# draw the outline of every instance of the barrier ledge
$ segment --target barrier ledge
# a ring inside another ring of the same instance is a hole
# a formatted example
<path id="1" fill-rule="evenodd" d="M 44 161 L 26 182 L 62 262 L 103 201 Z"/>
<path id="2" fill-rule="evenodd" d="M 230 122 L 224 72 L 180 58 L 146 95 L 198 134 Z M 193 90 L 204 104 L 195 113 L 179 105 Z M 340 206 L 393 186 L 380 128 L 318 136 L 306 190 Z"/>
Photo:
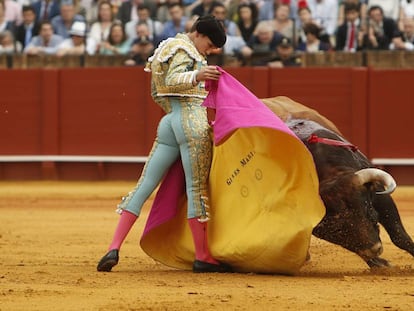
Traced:
<path id="1" fill-rule="evenodd" d="M 374 158 L 370 161 L 375 165 L 388 165 L 405 166 L 409 166 L 414 165 L 414 158 Z"/>
<path id="2" fill-rule="evenodd" d="M 6 156 L 0 156 L 0 162 L 104 162 L 127 163 L 145 163 L 149 158 L 145 156 L 98 156 L 94 155 L 88 156 L 62 155 L 8 155 Z"/>

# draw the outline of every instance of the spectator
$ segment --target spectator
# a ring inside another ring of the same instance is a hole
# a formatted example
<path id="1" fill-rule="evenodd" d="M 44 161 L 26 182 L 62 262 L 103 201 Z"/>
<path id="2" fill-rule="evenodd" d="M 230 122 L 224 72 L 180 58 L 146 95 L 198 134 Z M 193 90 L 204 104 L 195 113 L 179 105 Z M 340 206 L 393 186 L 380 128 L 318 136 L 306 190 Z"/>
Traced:
<path id="1" fill-rule="evenodd" d="M 138 20 L 128 22 L 125 26 L 125 30 L 129 39 L 136 39 L 136 27 L 138 23 L 146 23 L 148 27 L 151 37 L 155 38 L 159 38 L 163 31 L 163 24 L 158 21 L 153 20 L 150 16 L 150 11 L 148 6 L 144 5 L 140 5 L 137 9 L 138 16 Z"/>
<path id="2" fill-rule="evenodd" d="M 360 9 L 358 4 L 350 2 L 344 6 L 345 22 L 338 27 L 336 37 L 336 45 L 335 49 L 339 51 L 354 52 L 361 49 L 363 41 L 364 34 L 361 30 Z"/>
<path id="3" fill-rule="evenodd" d="M 338 14 L 338 20 L 337 24 L 338 26 L 342 25 L 345 21 L 345 9 L 346 5 L 352 3 L 352 4 L 356 4 L 358 7 L 359 15 L 360 19 L 362 22 L 366 21 L 367 15 L 367 4 L 368 0 L 342 0 L 339 5 Z"/>
<path id="4" fill-rule="evenodd" d="M 164 24 L 166 23 L 166 22 L 171 20 L 171 16 L 169 12 L 170 10 L 170 6 L 174 4 L 177 4 L 181 6 L 183 10 L 183 15 L 185 15 L 185 13 L 183 5 L 182 0 L 162 0 L 157 10 L 157 20 Z"/>
<path id="5" fill-rule="evenodd" d="M 87 22 L 88 25 L 91 25 L 98 20 L 98 6 L 101 1 L 102 0 L 80 0 L 81 7 L 82 6 L 85 10 L 85 18 Z M 107 1 L 111 1 L 109 0 L 104 0 Z M 115 12 L 114 15 L 115 17 Z"/>
<path id="6" fill-rule="evenodd" d="M 414 1 L 412 0 L 401 0 L 400 5 L 399 19 L 398 21 L 399 29 L 402 31 L 404 28 L 404 21 L 408 18 L 414 19 Z"/>
<path id="7" fill-rule="evenodd" d="M 221 3 L 215 0 L 201 0 L 201 3 L 200 3 L 193 8 L 190 15 L 193 16 L 199 17 L 207 15 L 211 15 L 213 8 L 216 4 L 220 4 Z"/>
<path id="8" fill-rule="evenodd" d="M 22 47 L 20 43 L 21 42 L 15 41 L 13 34 L 10 30 L 6 30 L 2 32 L 0 32 L 0 54 L 12 54 L 16 53 L 21 52 L 22 48 Z"/>
<path id="9" fill-rule="evenodd" d="M 369 23 L 368 27 L 367 32 L 364 37 L 363 48 L 369 49 L 382 50 L 388 50 L 393 38 L 401 36 L 396 23 L 393 19 L 384 17 L 383 11 L 381 7 L 377 6 L 371 6 L 368 10 Z"/>
<path id="10" fill-rule="evenodd" d="M 305 43 L 306 41 L 306 36 L 304 31 L 303 28 L 306 24 L 311 23 L 316 24 L 320 29 L 319 39 L 324 42 L 330 44 L 331 42 L 330 36 L 328 35 L 326 31 L 318 21 L 313 18 L 310 8 L 307 5 L 306 1 L 300 1 L 298 4 L 298 13 L 299 21 L 298 25 L 296 32 L 295 41 L 296 39 L 296 46 L 300 43 Z"/>
<path id="11" fill-rule="evenodd" d="M 37 22 L 41 23 L 39 22 L 46 20 L 50 20 L 56 16 L 60 15 L 60 0 L 39 0 L 35 2 L 34 1 L 33 5 L 36 14 Z"/>
<path id="12" fill-rule="evenodd" d="M 392 19 L 393 19 L 396 23 L 399 17 L 400 4 L 401 0 L 368 0 L 368 9 L 374 6 L 379 6 L 382 8 L 384 17 Z"/>
<path id="13" fill-rule="evenodd" d="M 225 6 L 221 3 L 215 3 L 213 6 L 211 13 L 215 18 L 223 22 L 225 28 L 228 35 L 233 36 L 241 36 L 240 31 L 236 23 L 235 23 L 227 18 L 227 10 Z"/>
<path id="14" fill-rule="evenodd" d="M 312 13 L 312 17 L 316 20 L 318 25 L 320 25 L 320 29 L 324 29 L 331 40 L 330 41 L 331 43 L 337 29 L 338 11 L 338 0 L 307 0 L 310 10 Z"/>
<path id="15" fill-rule="evenodd" d="M 112 7 L 114 16 L 115 16 L 115 20 L 118 15 L 119 10 L 121 6 L 124 1 L 122 0 L 111 0 Z"/>
<path id="16" fill-rule="evenodd" d="M 259 22 L 262 23 L 268 23 L 273 29 L 275 31 L 282 34 L 283 36 L 288 38 L 293 41 L 294 33 L 294 24 L 292 20 L 290 18 L 290 8 L 288 4 L 281 4 L 275 8 L 275 12 L 274 16 L 275 16 L 272 20 L 264 21 Z"/>
<path id="17" fill-rule="evenodd" d="M 259 21 L 272 20 L 275 16 L 274 17 L 275 10 L 282 2 L 284 0 L 263 0 L 265 1 L 260 1 L 257 6 L 258 6 L 259 14 Z"/>
<path id="18" fill-rule="evenodd" d="M 253 50 L 253 53 L 267 53 L 275 51 L 277 44 L 279 44 L 283 37 L 280 33 L 274 31 L 272 26 L 268 24 L 264 23 L 259 23 L 256 30 L 256 34 L 254 34 L 248 44 Z"/>
<path id="19" fill-rule="evenodd" d="M 69 32 L 71 28 L 75 21 L 85 22 L 85 18 L 80 15 L 75 13 L 75 8 L 71 0 L 64 0 L 60 6 L 60 15 L 54 17 L 51 21 L 55 33 L 66 39 L 71 37 Z"/>
<path id="20" fill-rule="evenodd" d="M 237 15 L 238 25 L 241 35 L 245 42 L 249 42 L 255 30 L 258 23 L 258 13 L 257 6 L 252 3 L 243 3 L 238 6 L 237 11 Z"/>
<path id="21" fill-rule="evenodd" d="M 23 24 L 17 27 L 15 31 L 16 41 L 20 42 L 23 49 L 28 45 L 33 37 L 38 35 L 40 26 L 37 22 L 34 8 L 30 5 L 25 5 L 22 9 L 23 20 Z"/>
<path id="22" fill-rule="evenodd" d="M 14 30 L 14 26 L 12 22 L 7 21 L 5 15 L 5 5 L 3 1 L 0 1 L 0 32 L 2 32 L 6 30 L 10 30 L 12 31 Z"/>
<path id="23" fill-rule="evenodd" d="M 238 7 L 242 4 L 251 4 L 255 5 L 255 3 L 253 1 L 249 0 L 224 0 L 223 3 L 226 7 L 227 11 L 227 17 L 230 21 L 231 20 L 237 24 L 239 20 L 238 17 Z M 257 6 L 255 6 L 256 8 L 257 10 Z"/>
<path id="24" fill-rule="evenodd" d="M 138 18 L 137 13 L 137 5 L 141 5 L 145 2 L 142 0 L 128 0 L 123 2 L 122 1 L 121 5 L 118 10 L 116 18 L 121 21 L 124 25 L 131 21 L 137 21 Z"/>
<path id="25" fill-rule="evenodd" d="M 186 7 L 198 1 L 196 0 L 183 0 L 183 5 Z"/>
<path id="26" fill-rule="evenodd" d="M 252 48 L 250 48 L 241 36 L 233 35 L 232 35 L 227 32 L 227 28 L 225 26 L 226 34 L 226 41 L 223 47 L 222 48 L 222 54 L 228 56 L 235 56 L 239 59 L 243 60 L 250 57 L 251 56 L 253 52 Z"/>
<path id="27" fill-rule="evenodd" d="M 12 22 L 14 26 L 18 26 L 19 24 L 20 26 L 23 21 L 22 14 L 22 5 L 19 3 L 13 0 L 1 0 L 4 1 L 5 7 L 5 17 L 7 21 Z"/>
<path id="28" fill-rule="evenodd" d="M 290 8 L 290 17 L 294 23 L 296 25 L 293 27 L 297 28 L 296 27 L 300 26 L 299 21 L 298 14 L 298 10 L 300 6 L 303 6 L 303 3 L 307 5 L 308 7 L 307 0 L 284 0 L 283 2 L 286 4 L 288 4 Z M 292 42 L 293 46 L 295 46 L 295 42 L 293 40 Z"/>
<path id="29" fill-rule="evenodd" d="M 89 36 L 91 38 L 98 44 L 102 41 L 106 41 L 108 37 L 112 23 L 114 20 L 114 15 L 112 9 L 112 5 L 109 0 L 104 0 L 99 2 L 98 7 L 98 20 L 92 24 L 90 29 Z"/>
<path id="30" fill-rule="evenodd" d="M 75 21 L 72 25 L 69 33 L 70 37 L 62 41 L 58 46 L 56 54 L 57 56 L 72 55 L 80 55 L 86 54 L 94 55 L 96 48 L 96 43 L 90 38 L 86 39 L 87 35 L 87 27 L 85 22 Z"/>
<path id="31" fill-rule="evenodd" d="M 197 16 L 191 16 L 186 23 L 185 28 L 185 32 L 190 32 L 192 27 L 193 26 L 195 22 L 198 18 Z"/>
<path id="32" fill-rule="evenodd" d="M 402 50 L 413 51 L 414 49 L 414 19 L 410 18 L 405 18 L 403 24 L 403 30 L 400 35 L 400 36 L 393 38 L 392 42 L 390 45 L 390 50 Z"/>
<path id="33" fill-rule="evenodd" d="M 150 35 L 149 30 L 147 24 L 143 23 L 139 23 L 137 26 L 137 36 L 133 42 L 130 53 L 131 53 L 131 59 L 126 62 L 127 65 L 145 65 L 149 56 L 153 54 L 155 47 L 155 42 L 151 39 L 149 35 Z"/>
<path id="34" fill-rule="evenodd" d="M 293 43 L 289 38 L 285 37 L 281 41 L 276 48 L 276 57 L 273 58 L 267 61 L 267 66 L 273 68 L 296 67 L 301 67 L 301 60 L 300 56 L 296 55 Z"/>
<path id="35" fill-rule="evenodd" d="M 27 45 L 23 51 L 27 54 L 32 55 L 51 54 L 55 54 L 58 46 L 63 40 L 61 36 L 54 34 L 52 24 L 48 21 L 43 21 L 40 25 L 39 35 L 32 38 L 31 42 Z"/>
<path id="36" fill-rule="evenodd" d="M 405 18 L 403 24 L 403 35 L 405 40 L 414 44 L 414 18 Z"/>
<path id="37" fill-rule="evenodd" d="M 304 30 L 306 37 L 306 42 L 298 44 L 297 50 L 303 52 L 312 53 L 320 51 L 328 51 L 332 48 L 331 47 L 328 43 L 324 42 L 319 39 L 320 29 L 318 25 L 311 23 L 307 23 L 309 24 L 304 25 Z"/>
<path id="38" fill-rule="evenodd" d="M 74 8 L 75 14 L 81 15 L 81 16 L 85 18 L 85 22 L 86 20 L 86 8 L 82 5 L 81 0 L 70 0 L 68 1 L 72 1 Z"/>
<path id="39" fill-rule="evenodd" d="M 116 18 L 122 22 L 124 26 L 129 22 L 132 21 L 138 21 L 139 17 L 138 18 L 137 10 L 138 6 L 140 6 L 144 5 L 149 8 L 150 14 L 149 12 L 149 16 L 154 17 L 156 16 L 156 2 L 152 0 L 127 0 L 123 2 L 122 3 L 118 10 Z"/>
<path id="40" fill-rule="evenodd" d="M 117 21 L 111 25 L 108 38 L 104 41 L 102 41 L 99 47 L 98 53 L 102 55 L 125 55 L 129 53 L 131 46 L 131 41 L 128 39 L 123 26 L 121 22 Z"/>
<path id="41" fill-rule="evenodd" d="M 185 32 L 185 28 L 188 18 L 184 14 L 184 9 L 180 3 L 171 3 L 168 7 L 168 14 L 171 19 L 165 22 L 163 31 L 160 37 L 161 40 L 172 37 L 175 37 L 176 34 Z"/>
<path id="42" fill-rule="evenodd" d="M 297 27 L 296 34 L 296 44 L 306 42 L 306 37 L 305 33 L 303 29 L 304 25 L 311 23 L 317 24 L 317 21 L 312 18 L 311 12 L 309 7 L 307 6 L 306 2 L 301 2 L 298 9 L 299 26 Z"/>

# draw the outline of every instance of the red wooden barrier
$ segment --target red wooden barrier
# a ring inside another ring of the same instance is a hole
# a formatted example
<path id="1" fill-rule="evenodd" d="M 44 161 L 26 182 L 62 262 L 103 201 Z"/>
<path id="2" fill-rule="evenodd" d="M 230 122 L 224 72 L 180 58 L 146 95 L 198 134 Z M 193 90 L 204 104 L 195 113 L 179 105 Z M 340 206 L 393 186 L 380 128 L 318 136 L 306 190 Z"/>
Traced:
<path id="1" fill-rule="evenodd" d="M 1 89 L 0 104 L 0 154 L 4 155 L 29 153 L 30 154 L 41 154 L 42 126 L 42 70 L 11 70 L 13 71 L 2 70 L 0 76 L 0 85 Z M 27 177 L 41 176 L 41 169 L 39 165 L 35 166 L 28 163 L 22 163 L 19 165 L 11 163 L 9 165 L 1 164 L 0 169 L 0 178 L 5 179 L 11 178 L 24 179 Z"/>
<path id="2" fill-rule="evenodd" d="M 16 70 L 3 70 L 0 75 L 0 156 L 11 155 L 71 155 L 114 156 L 146 156 L 151 148 L 158 121 L 163 114 L 150 97 L 150 75 L 144 72 L 142 67 L 126 68 L 113 68 L 96 68 Z M 412 80 L 413 70 L 376 70 L 364 68 L 297 68 L 271 69 L 264 67 L 225 68 L 260 98 L 284 95 L 316 109 L 336 123 L 346 137 L 372 158 L 414 158 L 413 135 L 409 128 L 413 113 Z M 0 179 L 119 179 L 136 179 L 142 168 L 142 163 L 116 163 L 101 161 L 92 162 L 84 161 L 76 162 L 34 161 L 28 162 L 0 162 Z M 407 177 L 413 166 L 384 166 L 399 175 L 404 171 L 403 183 L 414 183 L 414 177 Z"/>
<path id="3" fill-rule="evenodd" d="M 300 68 L 284 69 L 274 69 L 270 71 L 270 84 L 269 97 L 281 95 L 287 96 L 307 106 L 314 108 L 334 122 L 344 135 L 364 152 L 367 152 L 367 134 L 366 130 L 367 118 L 367 109 L 366 105 L 367 93 L 367 70 L 364 68 L 317 68 L 304 70 Z"/>
<path id="4" fill-rule="evenodd" d="M 369 151 L 374 157 L 381 158 L 414 158 L 414 131 L 412 127 L 414 124 L 414 74 L 413 70 L 390 70 L 370 69 L 370 82 L 369 87 L 371 91 L 368 103 L 370 118 L 370 122 L 368 126 L 370 137 Z"/>
<path id="5" fill-rule="evenodd" d="M 390 161 L 385 159 L 401 159 L 401 163 L 396 165 L 383 164 L 384 168 L 394 176 L 398 176 L 397 181 L 401 184 L 414 184 L 414 132 L 412 128 L 414 112 L 414 70 L 393 70 L 369 69 L 369 86 L 370 94 L 368 103 L 369 115 L 369 122 L 368 126 L 369 138 L 369 154 L 380 163 L 389 163 Z M 405 165 L 404 161 L 412 163 L 411 165 Z"/>

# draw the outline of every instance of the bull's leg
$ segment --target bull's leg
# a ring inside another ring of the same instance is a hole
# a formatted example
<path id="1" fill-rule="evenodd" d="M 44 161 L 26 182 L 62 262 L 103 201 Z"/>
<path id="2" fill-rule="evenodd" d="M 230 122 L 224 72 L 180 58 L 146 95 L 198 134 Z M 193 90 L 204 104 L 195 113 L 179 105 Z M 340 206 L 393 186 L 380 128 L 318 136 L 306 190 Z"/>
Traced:
<path id="1" fill-rule="evenodd" d="M 370 259 L 366 261 L 366 262 L 371 269 L 380 268 L 389 267 L 391 266 L 389 262 L 388 261 L 384 259 L 379 257 L 375 257 L 375 258 Z"/>
<path id="2" fill-rule="evenodd" d="M 374 207 L 378 213 L 379 221 L 385 229 L 389 235 L 393 243 L 398 247 L 408 252 L 414 257 L 414 243 L 413 241 L 406 231 L 403 225 L 396 206 L 393 200 L 390 195 L 376 195 L 373 199 L 373 203 Z"/>

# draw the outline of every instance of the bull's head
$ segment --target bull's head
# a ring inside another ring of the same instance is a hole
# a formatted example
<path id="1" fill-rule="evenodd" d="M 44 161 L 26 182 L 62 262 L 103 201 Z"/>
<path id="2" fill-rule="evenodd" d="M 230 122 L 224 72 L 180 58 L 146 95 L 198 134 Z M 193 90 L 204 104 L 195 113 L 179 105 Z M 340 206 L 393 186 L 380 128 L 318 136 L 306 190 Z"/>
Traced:
<path id="1" fill-rule="evenodd" d="M 373 200 L 374 196 L 388 194 L 392 192 L 396 186 L 394 179 L 387 173 L 381 170 L 372 168 L 368 168 L 357 171 L 344 171 L 332 178 L 321 181 L 320 186 L 320 195 L 324 202 L 326 209 L 326 215 L 314 230 L 313 232 L 315 236 L 339 245 L 361 256 L 368 264 L 382 253 L 382 245 L 379 234 L 378 215 L 373 205 Z"/>

